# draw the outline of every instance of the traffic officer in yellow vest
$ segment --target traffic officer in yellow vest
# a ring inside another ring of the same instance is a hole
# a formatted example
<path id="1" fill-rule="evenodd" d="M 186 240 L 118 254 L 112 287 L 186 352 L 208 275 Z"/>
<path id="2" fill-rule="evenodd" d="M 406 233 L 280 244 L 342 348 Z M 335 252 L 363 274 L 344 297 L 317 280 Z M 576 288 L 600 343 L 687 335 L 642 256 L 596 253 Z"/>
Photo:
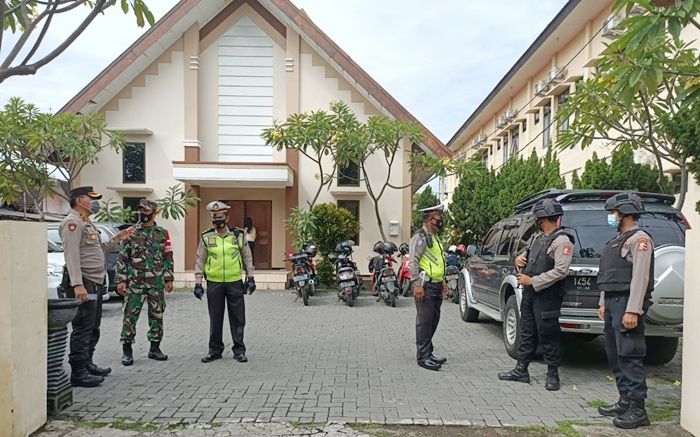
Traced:
<path id="1" fill-rule="evenodd" d="M 654 244 L 650 235 L 638 227 L 637 222 L 645 208 L 641 198 L 635 192 L 623 192 L 613 196 L 606 201 L 605 208 L 609 213 L 608 224 L 617 229 L 618 235 L 607 243 L 601 256 L 597 282 L 601 292 L 598 315 L 604 321 L 605 347 L 610 368 L 614 376 L 619 393 L 618 403 L 598 408 L 601 415 L 615 417 L 613 424 L 619 428 L 630 429 L 650 425 L 645 406 L 647 388 L 643 360 L 646 354 L 645 325 L 645 315 L 651 303 L 651 294 L 654 284 Z"/>
<path id="2" fill-rule="evenodd" d="M 196 283 L 194 291 L 195 297 L 201 299 L 204 292 L 202 281 L 206 277 L 207 285 L 206 293 L 210 323 L 209 352 L 201 361 L 207 363 L 222 358 L 224 347 L 222 335 L 225 307 L 228 306 L 228 315 L 232 338 L 234 359 L 240 362 L 248 362 L 244 340 L 245 314 L 244 294 L 252 294 L 255 290 L 253 259 L 250 250 L 244 239 L 244 230 L 227 226 L 229 206 L 222 201 L 212 201 L 206 207 L 210 214 L 214 227 L 202 233 L 197 252 L 195 272 Z M 245 285 L 243 281 L 244 272 L 246 277 Z"/>
<path id="3" fill-rule="evenodd" d="M 437 235 L 443 227 L 443 206 L 440 205 L 420 210 L 423 214 L 424 224 L 412 237 L 409 249 L 409 269 L 411 273 L 413 290 L 417 312 L 416 319 L 416 334 L 417 362 L 420 367 L 431 370 L 439 370 L 447 360 L 434 355 L 432 339 L 439 324 L 441 304 L 448 290 L 445 280 L 445 261 L 443 247 Z"/>

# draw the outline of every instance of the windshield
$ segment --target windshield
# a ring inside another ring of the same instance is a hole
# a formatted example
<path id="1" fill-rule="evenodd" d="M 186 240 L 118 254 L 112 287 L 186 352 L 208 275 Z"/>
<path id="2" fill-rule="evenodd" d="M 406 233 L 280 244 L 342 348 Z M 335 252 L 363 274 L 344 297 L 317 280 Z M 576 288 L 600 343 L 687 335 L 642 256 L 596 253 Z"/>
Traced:
<path id="1" fill-rule="evenodd" d="M 56 244 L 50 240 L 47 241 L 48 245 L 48 252 L 51 253 L 63 252 L 63 251 L 62 247 Z"/>
<path id="2" fill-rule="evenodd" d="M 600 258 L 605 244 L 617 234 L 616 230 L 607 225 L 607 210 L 579 210 L 577 211 L 565 211 L 562 221 L 562 226 L 568 229 L 576 239 L 574 254 L 576 258 Z M 651 236 L 656 247 L 670 244 L 684 246 L 684 226 L 672 212 L 667 214 L 655 213 L 644 214 L 637 224 Z"/>

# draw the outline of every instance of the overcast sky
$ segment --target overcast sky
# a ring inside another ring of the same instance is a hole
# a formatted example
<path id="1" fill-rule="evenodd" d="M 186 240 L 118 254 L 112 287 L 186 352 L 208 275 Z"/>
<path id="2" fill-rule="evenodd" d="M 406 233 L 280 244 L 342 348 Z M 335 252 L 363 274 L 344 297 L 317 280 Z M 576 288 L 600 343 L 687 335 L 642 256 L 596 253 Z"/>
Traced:
<path id="1" fill-rule="evenodd" d="M 362 67 L 445 143 L 449 139 L 563 6 L 567 0 L 516 1 L 510 0 L 440 0 L 436 1 L 412 0 L 292 0 L 301 8 Z M 0 102 L 4 103 L 10 96 L 19 96 L 45 110 L 57 110 L 132 43 L 144 30 L 137 27 L 133 15 L 126 16 L 115 7 L 100 18 L 62 55 L 33 76 L 9 79 L 0 84 Z M 175 4 L 177 0 L 149 0 L 157 20 Z M 65 18 L 59 28 L 69 28 L 74 18 Z M 4 60 L 10 42 L 6 40 L 0 53 Z M 50 35 L 56 41 L 61 35 Z"/>

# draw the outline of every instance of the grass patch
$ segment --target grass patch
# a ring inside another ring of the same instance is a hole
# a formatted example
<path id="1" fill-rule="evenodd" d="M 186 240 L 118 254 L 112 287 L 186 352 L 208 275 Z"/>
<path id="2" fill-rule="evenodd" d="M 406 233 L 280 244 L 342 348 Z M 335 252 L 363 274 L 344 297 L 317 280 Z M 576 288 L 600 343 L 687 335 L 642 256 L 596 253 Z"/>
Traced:
<path id="1" fill-rule="evenodd" d="M 581 437 L 581 433 L 574 429 L 573 424 L 581 424 L 580 422 L 572 421 L 563 421 L 558 423 L 556 430 L 557 432 L 566 437 Z"/>
<path id="2" fill-rule="evenodd" d="M 152 423 L 128 422 L 124 419 L 120 418 L 121 419 L 117 419 L 111 423 L 111 427 L 115 429 L 132 431 L 141 432 L 151 432 L 155 431 L 159 429 L 159 425 Z"/>
<path id="3" fill-rule="evenodd" d="M 291 427 L 295 429 L 299 428 L 301 424 L 300 421 L 296 420 L 294 420 L 290 422 Z"/>
<path id="4" fill-rule="evenodd" d="M 82 428 L 93 429 L 98 429 L 103 428 L 111 424 L 108 422 L 104 422 L 89 420 L 91 421 L 75 421 L 76 425 Z"/>
<path id="5" fill-rule="evenodd" d="M 359 431 L 363 431 L 380 429 L 384 427 L 385 426 L 379 423 L 371 422 L 369 423 L 348 423 L 347 426 L 354 430 Z"/>
<path id="6" fill-rule="evenodd" d="M 653 401 L 647 401 L 646 404 L 648 415 L 651 422 L 662 422 L 673 421 L 680 415 L 681 401 L 677 399 L 666 399 L 663 403 L 657 404 Z"/>
<path id="7" fill-rule="evenodd" d="M 223 424 L 222 422 L 218 422 L 214 421 L 215 422 L 211 422 L 212 429 L 213 428 L 219 428 L 223 426 Z"/>
<path id="8" fill-rule="evenodd" d="M 592 408 L 596 409 L 606 405 L 608 404 L 607 402 L 602 400 L 597 399 L 595 400 L 591 400 L 587 401 L 587 405 Z"/>
<path id="9" fill-rule="evenodd" d="M 295 420 L 289 423 L 294 429 L 302 428 L 303 429 L 322 429 L 326 424 L 325 422 L 321 422 L 303 423 L 297 420 Z"/>

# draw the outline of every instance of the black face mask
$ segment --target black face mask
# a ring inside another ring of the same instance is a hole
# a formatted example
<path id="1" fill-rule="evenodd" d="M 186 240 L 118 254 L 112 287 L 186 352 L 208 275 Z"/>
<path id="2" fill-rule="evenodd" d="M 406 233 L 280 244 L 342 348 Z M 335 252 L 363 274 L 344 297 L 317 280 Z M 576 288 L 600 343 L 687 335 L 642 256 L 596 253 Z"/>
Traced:
<path id="1" fill-rule="evenodd" d="M 139 213 L 139 219 L 140 223 L 146 223 L 152 220 L 153 214 Z"/>
<path id="2" fill-rule="evenodd" d="M 441 231 L 443 227 L 443 220 L 441 219 L 434 219 L 433 224 L 437 229 L 439 231 Z"/>
<path id="3" fill-rule="evenodd" d="M 213 220 L 212 222 L 214 226 L 218 229 L 223 229 L 226 225 L 226 224 L 225 220 Z"/>

